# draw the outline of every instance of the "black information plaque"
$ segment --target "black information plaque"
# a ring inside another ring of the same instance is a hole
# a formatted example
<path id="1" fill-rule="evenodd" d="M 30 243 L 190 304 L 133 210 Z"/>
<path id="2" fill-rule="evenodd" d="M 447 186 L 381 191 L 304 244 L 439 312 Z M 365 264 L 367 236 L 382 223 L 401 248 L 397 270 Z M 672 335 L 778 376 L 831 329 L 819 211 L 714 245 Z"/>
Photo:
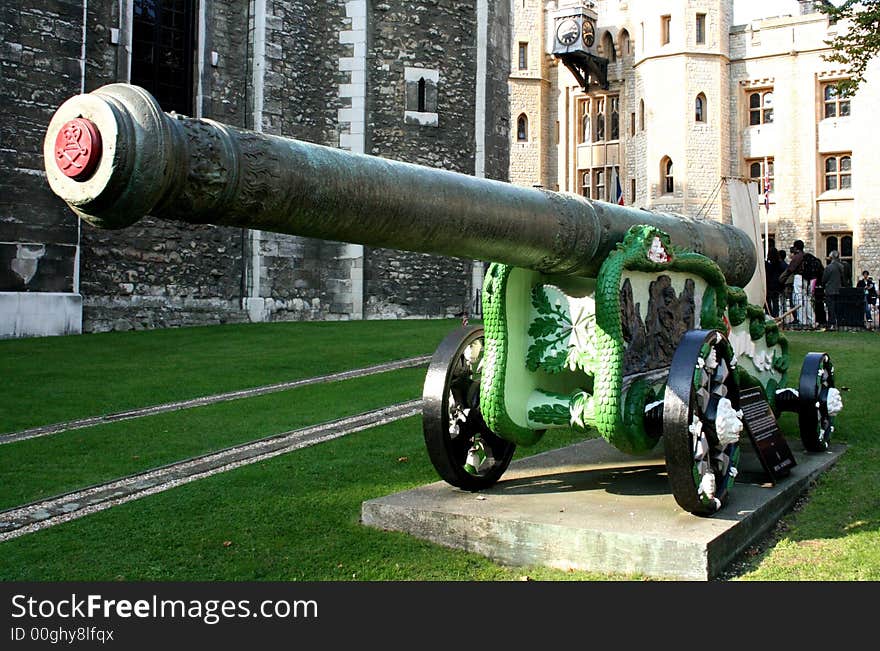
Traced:
<path id="1" fill-rule="evenodd" d="M 740 394 L 740 408 L 743 413 L 743 422 L 762 466 L 774 483 L 780 478 L 787 476 L 796 462 L 788 445 L 778 428 L 776 419 L 760 388 L 755 387 L 742 390 Z"/>

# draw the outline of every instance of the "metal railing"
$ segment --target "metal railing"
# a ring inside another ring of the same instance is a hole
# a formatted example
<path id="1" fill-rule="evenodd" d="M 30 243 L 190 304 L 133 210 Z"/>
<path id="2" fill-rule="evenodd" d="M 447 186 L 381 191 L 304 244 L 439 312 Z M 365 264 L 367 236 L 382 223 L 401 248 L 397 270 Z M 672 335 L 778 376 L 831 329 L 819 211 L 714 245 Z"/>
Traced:
<path id="1" fill-rule="evenodd" d="M 870 302 L 863 289 L 846 287 L 836 296 L 827 296 L 822 287 L 808 282 L 799 283 L 796 278 L 795 284 L 787 285 L 784 291 L 777 295 L 768 294 L 766 310 L 784 329 L 795 330 L 843 329 L 850 330 L 859 329 L 880 330 L 880 312 L 877 305 Z"/>

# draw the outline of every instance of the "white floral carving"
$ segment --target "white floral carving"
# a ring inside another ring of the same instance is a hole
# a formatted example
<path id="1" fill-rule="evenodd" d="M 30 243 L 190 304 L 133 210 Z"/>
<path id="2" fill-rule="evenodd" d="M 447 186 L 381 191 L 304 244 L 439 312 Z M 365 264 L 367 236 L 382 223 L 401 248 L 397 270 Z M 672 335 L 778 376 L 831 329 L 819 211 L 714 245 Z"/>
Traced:
<path id="1" fill-rule="evenodd" d="M 842 398 L 840 392 L 835 388 L 832 387 L 828 389 L 827 396 L 827 408 L 829 415 L 834 416 L 842 410 L 843 406 Z"/>
<path id="2" fill-rule="evenodd" d="M 718 404 L 715 424 L 716 432 L 718 436 L 719 444 L 723 447 L 739 441 L 739 436 L 743 428 L 743 424 L 741 420 L 743 413 L 741 410 L 734 410 L 729 399 L 725 398 L 721 398 Z"/>
<path id="3" fill-rule="evenodd" d="M 718 364 L 717 355 L 716 349 L 714 347 L 710 349 L 708 356 L 705 361 L 705 365 L 708 370 L 713 371 L 717 368 Z"/>
<path id="4" fill-rule="evenodd" d="M 669 261 L 669 257 L 663 246 L 662 242 L 660 241 L 659 237 L 655 236 L 652 241 L 651 246 L 647 254 L 648 259 L 656 263 L 665 263 Z"/>
<path id="5" fill-rule="evenodd" d="M 716 480 L 713 472 L 709 471 L 702 476 L 699 488 L 699 492 L 711 499 L 715 498 L 716 488 Z"/>

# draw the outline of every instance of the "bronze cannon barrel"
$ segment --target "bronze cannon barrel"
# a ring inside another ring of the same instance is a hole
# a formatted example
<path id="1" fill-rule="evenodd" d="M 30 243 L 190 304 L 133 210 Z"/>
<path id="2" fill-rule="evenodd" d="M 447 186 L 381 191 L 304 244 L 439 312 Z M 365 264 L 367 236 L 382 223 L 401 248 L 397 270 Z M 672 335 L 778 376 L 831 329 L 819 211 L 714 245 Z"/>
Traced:
<path id="1" fill-rule="evenodd" d="M 667 232 L 674 244 L 701 253 L 717 261 L 731 285 L 745 286 L 756 266 L 755 247 L 746 234 L 731 225 L 591 201 L 576 195 L 524 187 L 253 132 L 212 121 L 164 113 L 151 95 L 137 86 L 113 84 L 67 100 L 51 119 L 43 146 L 49 186 L 82 218 L 99 227 L 122 228 L 146 215 L 185 222 L 236 226 L 354 243 L 507 263 L 544 272 L 593 276 L 630 226 L 649 223 Z"/>

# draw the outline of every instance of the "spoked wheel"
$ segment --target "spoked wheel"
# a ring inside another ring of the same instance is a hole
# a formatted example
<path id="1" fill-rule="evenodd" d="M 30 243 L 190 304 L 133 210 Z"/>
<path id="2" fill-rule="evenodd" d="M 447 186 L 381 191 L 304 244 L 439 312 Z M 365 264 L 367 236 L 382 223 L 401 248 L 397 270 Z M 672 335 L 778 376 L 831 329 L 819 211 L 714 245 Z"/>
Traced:
<path id="1" fill-rule="evenodd" d="M 834 368 L 827 353 L 808 353 L 804 361 L 800 377 L 798 394 L 799 398 L 798 420 L 800 433 L 804 447 L 809 451 L 819 452 L 828 449 L 834 428 L 834 417 L 842 409 L 842 401 L 839 393 L 834 384 Z"/>
<path id="2" fill-rule="evenodd" d="M 483 489 L 495 484 L 508 466 L 515 450 L 515 444 L 501 438 L 489 430 L 482 417 L 479 403 L 480 381 L 484 348 L 484 332 L 482 327 L 474 326 L 453 331 L 441 342 L 430 363 L 423 391 L 423 430 L 429 458 L 442 479 L 454 486 L 471 491 Z"/>
<path id="3" fill-rule="evenodd" d="M 711 515 L 721 508 L 726 501 L 735 478 L 740 455 L 739 436 L 743 426 L 739 409 L 739 393 L 732 367 L 732 349 L 726 338 L 716 331 L 694 330 L 686 333 L 673 356 L 664 399 L 663 428 L 667 472 L 675 500 L 683 509 L 698 515 Z"/>

